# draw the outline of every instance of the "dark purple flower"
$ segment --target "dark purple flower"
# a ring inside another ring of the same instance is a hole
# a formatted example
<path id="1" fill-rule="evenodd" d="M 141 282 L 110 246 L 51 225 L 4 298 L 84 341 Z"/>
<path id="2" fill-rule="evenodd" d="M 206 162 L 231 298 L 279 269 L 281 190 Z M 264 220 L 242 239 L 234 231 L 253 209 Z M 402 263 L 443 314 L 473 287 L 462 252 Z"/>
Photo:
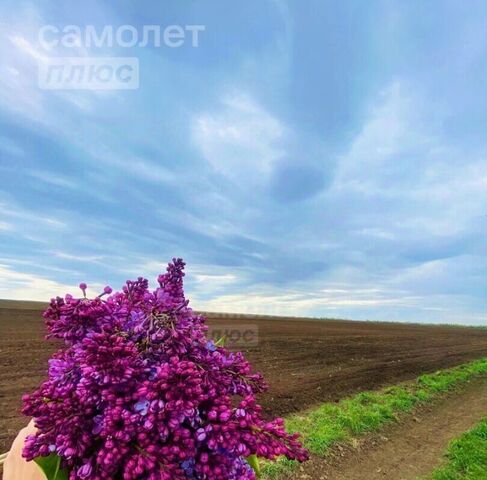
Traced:
<path id="1" fill-rule="evenodd" d="M 164 274 L 158 277 L 159 288 L 150 292 L 146 279 L 127 281 L 121 292 L 114 292 L 107 286 L 101 295 L 93 299 L 86 298 L 86 284 L 79 285 L 85 298 L 79 299 L 69 296 L 54 299 L 44 314 L 49 337 L 64 339 L 65 347 L 49 361 L 48 379 L 33 393 L 24 397 L 23 413 L 35 418 L 37 434 L 26 439 L 23 455 L 29 460 L 55 452 L 62 457 L 62 466 L 70 470 L 70 480 L 107 480 L 116 478 L 126 480 L 255 480 L 255 474 L 244 458 L 252 454 L 272 460 L 281 455 L 302 461 L 308 456 L 298 441 L 298 436 L 286 434 L 282 419 L 264 420 L 255 396 L 267 388 L 261 376 L 253 372 L 250 365 L 241 353 L 229 352 L 206 338 L 205 319 L 193 312 L 185 298 L 183 289 L 184 261 L 175 258 Z"/>

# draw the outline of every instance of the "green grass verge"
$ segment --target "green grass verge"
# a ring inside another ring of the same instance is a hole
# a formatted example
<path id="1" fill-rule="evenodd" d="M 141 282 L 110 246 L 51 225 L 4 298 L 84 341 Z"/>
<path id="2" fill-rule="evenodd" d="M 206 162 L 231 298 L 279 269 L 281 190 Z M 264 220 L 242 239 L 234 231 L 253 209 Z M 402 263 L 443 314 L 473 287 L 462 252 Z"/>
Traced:
<path id="1" fill-rule="evenodd" d="M 285 421 L 288 432 L 301 432 L 303 443 L 311 453 L 322 456 L 335 444 L 348 441 L 365 433 L 379 430 L 384 424 L 396 420 L 401 413 L 410 412 L 414 407 L 456 387 L 479 375 L 487 373 L 487 358 L 430 374 L 422 375 L 414 381 L 376 391 L 360 393 L 350 398 L 344 399 L 337 403 L 327 403 L 298 415 L 292 415 Z M 290 461 L 286 459 L 280 459 L 276 462 L 263 464 L 263 479 L 274 479 L 283 473 L 291 471 L 297 466 L 297 462 Z"/>
<path id="2" fill-rule="evenodd" d="M 447 459 L 447 463 L 433 472 L 429 478 L 432 480 L 487 480 L 487 416 L 473 429 L 467 432 L 457 439 L 452 441 L 445 455 Z"/>

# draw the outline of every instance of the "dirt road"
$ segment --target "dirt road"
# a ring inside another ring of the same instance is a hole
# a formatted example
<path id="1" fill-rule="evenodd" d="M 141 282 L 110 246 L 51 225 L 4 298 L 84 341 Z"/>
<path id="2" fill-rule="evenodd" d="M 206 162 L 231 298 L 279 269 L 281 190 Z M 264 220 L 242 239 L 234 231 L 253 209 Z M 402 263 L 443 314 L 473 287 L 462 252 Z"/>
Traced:
<path id="1" fill-rule="evenodd" d="M 473 382 L 460 392 L 455 392 L 431 406 L 409 416 L 398 424 L 391 425 L 378 435 L 368 437 L 353 448 L 335 449 L 333 456 L 326 460 L 314 458 L 298 472 L 294 472 L 289 476 L 284 476 L 283 480 L 309 479 L 320 480 L 414 480 L 428 475 L 443 461 L 443 454 L 450 441 L 476 425 L 481 419 L 487 416 L 487 377 Z"/>

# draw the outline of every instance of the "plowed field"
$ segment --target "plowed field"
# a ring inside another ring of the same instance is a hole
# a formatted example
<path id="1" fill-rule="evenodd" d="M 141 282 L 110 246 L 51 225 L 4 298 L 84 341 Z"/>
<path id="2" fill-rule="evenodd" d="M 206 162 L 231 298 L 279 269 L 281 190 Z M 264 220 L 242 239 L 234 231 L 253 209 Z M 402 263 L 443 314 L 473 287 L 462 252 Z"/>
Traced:
<path id="1" fill-rule="evenodd" d="M 244 349 L 257 370 L 262 371 L 271 387 L 269 391 L 261 400 L 267 411 L 279 415 L 304 408 L 320 401 L 336 400 L 350 393 L 414 378 L 419 374 L 451 366 L 487 355 L 487 329 L 344 321 L 277 318 L 231 315 L 209 315 L 209 324 L 215 326 L 239 325 L 243 323 L 256 326 L 258 330 L 258 344 Z M 48 357 L 56 346 L 43 340 L 44 329 L 39 307 L 33 308 L 27 304 L 0 304 L 0 333 L 0 453 L 6 451 L 19 428 L 27 422 L 18 412 L 22 393 L 32 390 L 45 375 Z"/>

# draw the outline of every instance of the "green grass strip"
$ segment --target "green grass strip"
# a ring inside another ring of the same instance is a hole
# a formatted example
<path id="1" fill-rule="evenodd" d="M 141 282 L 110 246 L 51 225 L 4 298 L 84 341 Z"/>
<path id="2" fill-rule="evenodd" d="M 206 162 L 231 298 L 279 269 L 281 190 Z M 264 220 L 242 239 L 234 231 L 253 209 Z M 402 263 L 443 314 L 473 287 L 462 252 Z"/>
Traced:
<path id="1" fill-rule="evenodd" d="M 427 402 L 441 394 L 463 384 L 476 376 L 487 373 L 487 358 L 486 358 L 434 373 L 422 375 L 414 381 L 369 392 L 360 393 L 350 398 L 344 399 L 337 403 L 327 403 L 298 415 L 293 415 L 286 419 L 286 427 L 289 432 L 300 432 L 305 446 L 313 454 L 322 456 L 335 444 L 348 441 L 365 433 L 377 431 L 386 423 L 396 420 L 400 414 L 412 411 L 417 405 Z M 280 459 L 276 462 L 263 464 L 262 477 L 266 479 L 274 479 L 283 473 L 291 471 L 297 466 L 297 462 L 290 461 L 286 459 Z"/>
<path id="2" fill-rule="evenodd" d="M 467 432 L 457 439 L 452 441 L 445 455 L 447 459 L 447 463 L 433 472 L 429 478 L 432 480 L 487 480 L 487 416 L 473 429 Z"/>

